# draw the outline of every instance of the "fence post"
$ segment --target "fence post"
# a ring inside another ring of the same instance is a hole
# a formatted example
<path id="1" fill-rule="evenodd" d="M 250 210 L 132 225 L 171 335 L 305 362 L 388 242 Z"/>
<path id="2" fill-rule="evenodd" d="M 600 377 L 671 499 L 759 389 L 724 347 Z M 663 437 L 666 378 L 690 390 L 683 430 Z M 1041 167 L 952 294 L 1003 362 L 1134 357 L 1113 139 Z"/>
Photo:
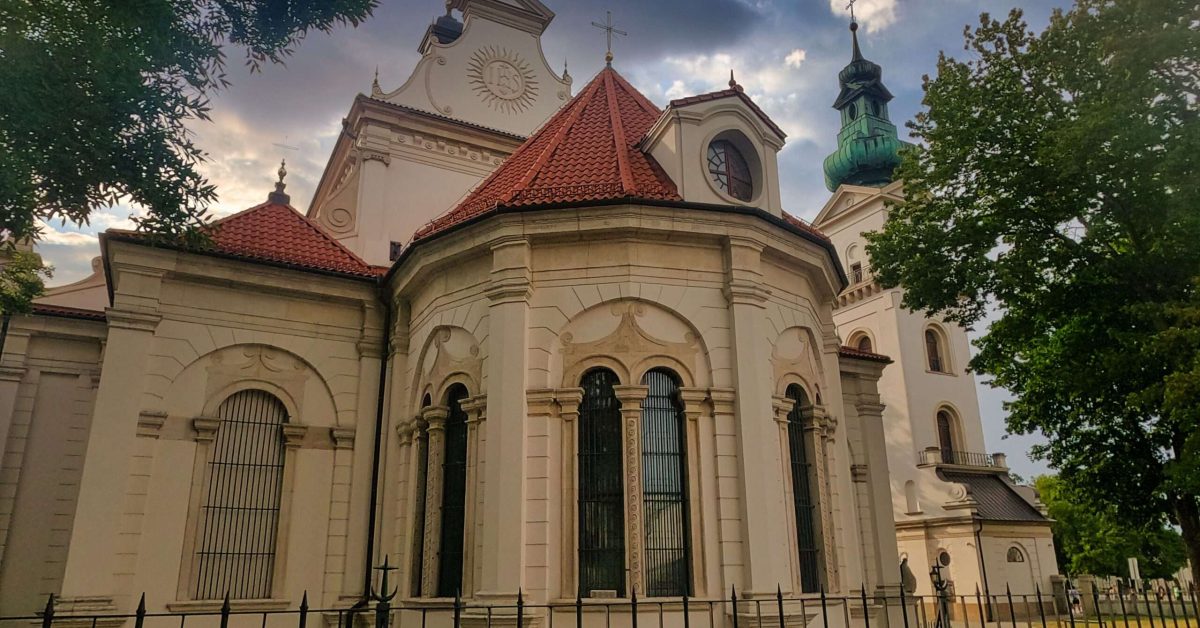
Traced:
<path id="1" fill-rule="evenodd" d="M 1129 620 L 1123 594 L 1120 583 L 1118 583 L 1118 589 L 1117 596 L 1121 610 L 1122 618 L 1125 628 L 1130 628 Z"/>
<path id="2" fill-rule="evenodd" d="M 899 588 L 899 598 L 903 619 L 903 624 L 904 628 L 909 628 L 909 619 L 907 614 L 906 591 L 906 587 L 903 576 L 904 576 L 903 569 L 901 569 L 901 584 Z"/>
<path id="3" fill-rule="evenodd" d="M 1158 606 L 1159 615 L 1161 622 L 1162 628 L 1166 628 L 1167 625 L 1165 616 L 1163 610 L 1162 600 L 1162 596 L 1157 590 L 1155 593 L 1157 608 Z"/>
<path id="4" fill-rule="evenodd" d="M 631 624 L 632 628 L 638 628 L 638 619 L 637 600 L 636 585 L 631 587 Z"/>
<path id="5" fill-rule="evenodd" d="M 1098 592 L 1099 587 L 1097 583 L 1093 582 L 1092 589 L 1093 602 L 1096 609 L 1097 618 L 1099 623 L 1099 628 L 1106 628 Z"/>
<path id="6" fill-rule="evenodd" d="M 780 628 L 786 628 L 786 624 L 781 586 L 777 584 L 777 609 L 779 617 Z"/>
<path id="7" fill-rule="evenodd" d="M 461 609 L 462 605 L 461 598 L 461 589 L 457 587 L 453 603 L 453 628 L 460 628 L 461 620 Z"/>
<path id="8" fill-rule="evenodd" d="M 1006 583 L 1006 598 L 1010 615 L 1010 621 L 1013 628 L 1016 628 L 1015 613 L 1015 605 L 1012 598 L 1011 589 L 1008 583 Z M 1093 587 L 1093 593 L 1095 590 Z"/>
<path id="9" fill-rule="evenodd" d="M 517 599 L 516 603 L 517 609 L 516 628 L 523 628 L 524 601 L 523 600 L 523 590 L 519 586 Z"/>
<path id="10" fill-rule="evenodd" d="M 975 595 L 981 628 L 986 626 L 986 620 L 984 612 L 984 607 L 982 602 L 980 589 L 978 584 L 975 585 Z"/>
<path id="11" fill-rule="evenodd" d="M 820 592 L 820 598 L 823 622 L 824 628 L 828 628 L 828 624 L 827 601 L 824 585 L 822 585 Z"/>
<path id="12" fill-rule="evenodd" d="M 1167 598 L 1168 602 L 1168 608 L 1171 612 L 1172 616 L 1172 620 L 1174 628 L 1178 628 L 1178 615 L 1175 610 L 1174 605 L 1172 593 L 1168 590 Z M 1186 618 L 1185 620 L 1185 626 L 1187 625 Z M 1105 628 L 1102 625 L 1101 628 Z"/>
<path id="13" fill-rule="evenodd" d="M 228 625 L 231 609 L 229 592 L 227 590 L 220 610 L 220 628 L 228 628 Z"/>
<path id="14" fill-rule="evenodd" d="M 141 628 L 143 627 L 146 614 L 145 597 L 145 593 L 143 592 L 140 597 L 138 606 L 135 612 L 135 628 Z"/>
<path id="15" fill-rule="evenodd" d="M 865 584 L 860 584 L 861 598 L 864 614 L 864 628 L 870 628 L 869 612 L 866 593 L 865 590 Z"/>
<path id="16" fill-rule="evenodd" d="M 1047 628 L 1046 620 L 1042 598 L 1042 594 L 1040 590 L 1040 583 L 1036 583 L 1035 588 L 1037 599 L 1037 604 L 1042 625 L 1042 628 Z"/>
<path id="17" fill-rule="evenodd" d="M 306 628 L 307 618 L 309 607 L 307 596 L 307 590 L 304 590 L 301 603 L 299 609 L 299 615 L 298 628 Z"/>
<path id="18" fill-rule="evenodd" d="M 54 594 L 50 594 L 47 600 L 47 602 L 42 614 L 42 628 L 50 628 L 53 620 L 54 612 Z"/>
<path id="19" fill-rule="evenodd" d="M 731 596 L 732 620 L 732 624 L 733 628 L 738 628 L 738 615 L 736 591 L 735 587 L 731 587 Z"/>
<path id="20" fill-rule="evenodd" d="M 576 605 L 576 628 L 582 628 L 582 602 L 581 593 L 577 592 Z"/>
<path id="21" fill-rule="evenodd" d="M 1068 579 L 1067 583 L 1068 587 L 1067 592 L 1067 605 L 1070 627 L 1075 628 L 1074 605 L 1074 599 L 1071 594 L 1071 590 L 1074 585 Z"/>

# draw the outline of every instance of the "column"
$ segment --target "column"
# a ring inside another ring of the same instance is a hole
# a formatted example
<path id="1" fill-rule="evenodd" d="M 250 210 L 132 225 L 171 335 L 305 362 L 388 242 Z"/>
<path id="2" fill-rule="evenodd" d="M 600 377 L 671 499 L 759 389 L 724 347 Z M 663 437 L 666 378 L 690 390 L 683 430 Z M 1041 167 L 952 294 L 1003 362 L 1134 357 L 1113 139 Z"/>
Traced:
<path id="1" fill-rule="evenodd" d="M 560 468 L 558 493 L 561 497 L 558 531 L 561 557 L 557 564 L 561 570 L 559 581 L 559 597 L 569 597 L 578 591 L 577 561 L 578 557 L 577 483 L 578 429 L 579 406 L 583 398 L 583 390 L 579 388 L 555 390 L 556 400 L 559 406 L 560 456 Z M 551 555 L 555 554 L 552 546 Z"/>
<path id="2" fill-rule="evenodd" d="M 641 477 L 641 403 L 648 393 L 649 387 L 637 385 L 620 385 L 612 387 L 621 407 L 624 462 L 626 506 L 626 542 L 628 577 L 626 596 L 636 591 L 644 595 L 645 590 L 643 568 L 642 542 L 644 535 L 642 512 L 643 501 Z"/>
<path id="3" fill-rule="evenodd" d="M 713 459 L 711 449 L 705 454 L 700 429 L 701 417 L 706 411 L 707 389 L 681 386 L 680 393 L 685 419 L 685 435 L 687 470 L 687 481 L 691 546 L 690 573 L 696 595 L 703 596 L 708 589 L 709 574 L 706 567 L 714 559 L 705 549 L 718 547 L 715 541 L 710 544 L 704 534 L 710 522 L 715 522 L 715 489 L 711 484 Z"/>
<path id="4" fill-rule="evenodd" d="M 131 459 L 134 450 L 148 355 L 160 317 L 156 314 L 113 309 L 107 311 L 108 331 L 99 388 L 96 397 L 84 463 L 63 583 L 63 598 L 111 598 L 118 593 L 133 593 L 116 591 L 113 570 L 114 550 L 117 546 Z"/>
<path id="5" fill-rule="evenodd" d="M 762 286 L 761 261 L 762 244 L 747 239 L 729 238 L 726 249 L 727 279 L 726 296 L 728 300 L 733 341 L 734 375 L 737 394 L 734 401 L 739 437 L 738 442 L 742 497 L 745 561 L 743 593 L 748 596 L 773 596 L 777 587 L 788 580 L 787 560 L 778 550 L 778 539 L 785 538 L 783 503 L 783 478 L 779 477 L 773 455 L 763 455 L 776 449 L 776 428 L 772 423 L 772 375 L 768 358 L 771 353 L 765 333 L 765 309 L 769 291 Z"/>
<path id="6" fill-rule="evenodd" d="M 487 395 L 477 395 L 461 401 L 461 408 L 467 415 L 467 454 L 466 487 L 464 521 L 464 553 L 462 591 L 464 596 L 471 596 L 476 588 L 475 567 L 478 563 L 477 541 L 478 517 L 480 513 L 480 499 L 482 482 L 480 459 L 479 434 L 486 418 Z"/>
<path id="7" fill-rule="evenodd" d="M 441 525 L 442 489 L 444 475 L 442 468 L 445 451 L 444 438 L 445 422 L 448 417 L 449 408 L 442 406 L 433 406 L 425 409 L 421 414 L 427 423 L 428 448 L 425 500 L 425 518 L 423 547 L 422 584 L 421 589 L 423 597 L 434 597 L 438 596 L 437 587 Z"/>
<path id="8" fill-rule="evenodd" d="M 489 300 L 488 353 L 486 363 L 488 393 L 485 457 L 487 467 L 492 470 L 485 489 L 484 504 L 485 521 L 482 558 L 483 566 L 478 596 L 507 599 L 514 598 L 523 584 L 525 537 L 524 515 L 525 487 L 523 472 L 526 450 L 526 390 L 530 285 L 530 246 L 523 237 L 500 238 L 492 247 L 493 265 L 486 294 Z"/>

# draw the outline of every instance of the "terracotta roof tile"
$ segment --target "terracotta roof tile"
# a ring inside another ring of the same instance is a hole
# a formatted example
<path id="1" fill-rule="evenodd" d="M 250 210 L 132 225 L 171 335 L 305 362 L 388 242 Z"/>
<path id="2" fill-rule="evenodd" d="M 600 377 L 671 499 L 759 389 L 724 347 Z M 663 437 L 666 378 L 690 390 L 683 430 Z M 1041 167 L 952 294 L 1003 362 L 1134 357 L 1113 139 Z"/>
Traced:
<path id="1" fill-rule="evenodd" d="M 655 161 L 636 146 L 662 113 L 613 69 L 605 68 L 457 206 L 420 229 L 413 238 L 417 240 L 490 211 L 499 206 L 531 206 L 557 203 L 626 198 L 681 200 L 675 185 Z"/>
<path id="2" fill-rule="evenodd" d="M 366 277 L 378 277 L 387 271 L 368 264 L 330 236 L 321 228 L 289 205 L 270 201 L 212 222 L 209 226 L 211 242 L 206 248 L 196 252 L 209 252 L 244 260 L 263 262 L 302 269 Z M 109 229 L 108 234 L 124 239 L 139 241 L 148 239 L 147 235 L 137 232 Z"/>
<path id="3" fill-rule="evenodd" d="M 820 230 L 808 222 L 785 211 L 784 210 L 783 215 L 784 220 L 790 224 L 828 241 L 830 238 Z"/>
<path id="4" fill-rule="evenodd" d="M 758 115 L 763 122 L 782 138 L 787 137 L 782 129 L 746 95 L 740 86 L 723 90 L 676 99 L 670 102 L 670 107 L 678 107 L 732 97 L 736 97 L 743 101 L 748 107 Z"/>
<path id="5" fill-rule="evenodd" d="M 878 362 L 883 363 L 891 363 L 894 361 L 889 357 L 884 355 L 862 350 L 852 347 L 843 345 L 839 349 L 839 356 Z"/>

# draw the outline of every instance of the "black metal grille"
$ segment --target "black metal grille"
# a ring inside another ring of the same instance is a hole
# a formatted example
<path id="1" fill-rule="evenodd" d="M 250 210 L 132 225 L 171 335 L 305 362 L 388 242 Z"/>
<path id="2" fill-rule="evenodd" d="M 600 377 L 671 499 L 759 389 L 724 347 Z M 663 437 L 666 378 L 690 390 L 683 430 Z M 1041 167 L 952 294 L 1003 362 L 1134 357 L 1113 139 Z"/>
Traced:
<path id="1" fill-rule="evenodd" d="M 790 455 L 790 462 L 797 535 L 802 592 L 809 593 L 821 591 L 820 566 L 820 548 L 813 495 L 815 482 L 813 470 L 806 447 L 804 435 L 804 409 L 807 403 L 804 391 L 794 384 L 786 390 L 786 396 L 792 400 L 792 407 L 787 417 L 787 432 Z"/>
<path id="2" fill-rule="evenodd" d="M 219 599 L 226 595 L 234 599 L 270 598 L 276 555 L 276 546 L 284 461 L 282 427 L 287 417 L 286 410 L 278 399 L 264 391 L 246 390 L 232 395 L 221 404 L 218 410 L 220 421 L 207 470 L 207 494 L 202 510 L 196 556 L 198 566 L 193 594 L 196 599 Z"/>
<path id="3" fill-rule="evenodd" d="M 578 433 L 579 581 L 579 596 L 590 597 L 593 590 L 614 590 L 620 597 L 625 595 L 625 536 L 622 449 L 622 432 L 620 406 L 612 387 L 620 382 L 614 373 L 604 368 L 585 373 L 581 383 L 584 393 L 580 406 Z"/>
<path id="4" fill-rule="evenodd" d="M 467 441 L 466 414 L 460 404 L 469 393 L 462 385 L 455 385 L 447 392 L 449 412 L 445 425 L 445 453 L 443 461 L 443 481 L 441 533 L 439 549 L 438 596 L 449 597 L 457 595 L 461 590 L 464 552 L 466 471 L 467 463 Z"/>
<path id="5" fill-rule="evenodd" d="M 674 376 L 666 371 L 652 370 L 645 375 L 643 383 L 650 388 L 642 407 L 642 478 L 646 594 L 650 596 L 679 596 L 690 593 L 690 544 L 683 414 L 678 402 L 678 385 Z"/>

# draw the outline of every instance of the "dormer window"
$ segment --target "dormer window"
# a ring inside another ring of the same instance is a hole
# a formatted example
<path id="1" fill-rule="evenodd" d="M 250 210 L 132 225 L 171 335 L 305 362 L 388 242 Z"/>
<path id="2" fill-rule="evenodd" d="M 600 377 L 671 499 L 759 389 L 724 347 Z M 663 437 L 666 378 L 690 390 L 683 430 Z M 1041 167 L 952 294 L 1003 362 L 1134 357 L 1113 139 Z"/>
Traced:
<path id="1" fill-rule="evenodd" d="M 728 139 L 718 139 L 709 144 L 707 159 L 709 175 L 712 180 L 721 191 L 738 200 L 749 202 L 753 195 L 753 183 L 750 168 L 744 156 Z"/>

